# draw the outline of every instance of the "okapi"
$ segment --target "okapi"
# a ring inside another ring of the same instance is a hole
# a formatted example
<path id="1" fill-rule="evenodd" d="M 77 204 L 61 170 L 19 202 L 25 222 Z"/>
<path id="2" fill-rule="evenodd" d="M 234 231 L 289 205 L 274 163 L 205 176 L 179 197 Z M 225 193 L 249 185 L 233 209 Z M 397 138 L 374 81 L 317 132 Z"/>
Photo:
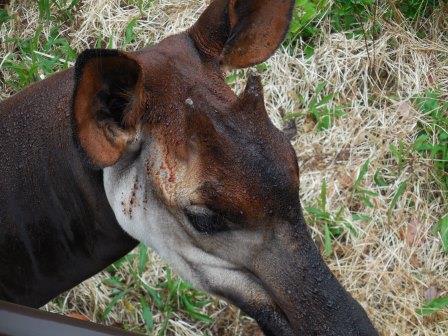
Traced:
<path id="1" fill-rule="evenodd" d="M 153 248 L 184 278 L 199 288 L 226 299 L 257 320 L 265 335 L 378 335 L 364 310 L 343 288 L 324 263 L 304 221 L 299 200 L 299 171 L 295 152 L 287 139 L 271 122 L 265 110 L 262 85 L 259 76 L 251 75 L 243 92 L 238 96 L 225 83 L 225 70 L 249 67 L 265 60 L 278 48 L 288 30 L 294 0 L 214 0 L 189 30 L 167 38 L 154 46 L 134 52 L 111 50 L 87 50 L 80 54 L 74 67 L 34 84 L 2 102 L 0 108 L 0 298 L 27 306 L 38 307 L 96 273 L 127 253 L 140 241 Z"/>

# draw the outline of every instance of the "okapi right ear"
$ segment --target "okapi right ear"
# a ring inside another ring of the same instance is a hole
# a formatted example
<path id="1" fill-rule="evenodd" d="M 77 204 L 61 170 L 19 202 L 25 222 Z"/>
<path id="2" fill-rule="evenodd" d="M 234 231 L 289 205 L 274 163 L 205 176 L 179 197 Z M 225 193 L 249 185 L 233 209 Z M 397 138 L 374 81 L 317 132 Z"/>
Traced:
<path id="1" fill-rule="evenodd" d="M 110 166 L 117 162 L 125 150 L 127 146 L 135 137 L 138 120 L 141 85 L 141 69 L 139 63 L 128 54 L 114 50 L 107 50 L 92 49 L 84 51 L 78 58 L 75 67 L 75 89 L 73 97 L 73 114 L 72 119 L 75 138 L 94 165 L 100 167 Z"/>
<path id="2" fill-rule="evenodd" d="M 196 23 L 189 31 L 198 49 L 204 54 L 219 61 L 222 66 L 233 68 L 242 68 L 263 62 L 276 50 L 286 35 L 292 15 L 295 0 L 214 0 L 200 17 Z"/>

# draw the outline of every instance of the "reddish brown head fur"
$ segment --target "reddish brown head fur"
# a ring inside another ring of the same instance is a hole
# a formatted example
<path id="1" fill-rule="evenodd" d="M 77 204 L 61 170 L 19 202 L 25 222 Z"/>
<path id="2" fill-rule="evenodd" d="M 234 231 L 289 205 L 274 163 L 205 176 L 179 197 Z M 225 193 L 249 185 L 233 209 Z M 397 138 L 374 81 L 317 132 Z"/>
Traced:
<path id="1" fill-rule="evenodd" d="M 119 223 L 131 236 L 152 246 L 184 277 L 196 285 L 213 293 L 224 296 L 254 316 L 269 335 L 324 334 L 334 326 L 335 334 L 366 335 L 372 330 L 362 310 L 353 303 L 322 262 L 304 225 L 298 197 L 299 173 L 295 153 L 287 139 L 272 124 L 265 110 L 260 77 L 250 75 L 245 91 L 237 95 L 225 84 L 224 69 L 245 67 L 261 62 L 271 55 L 281 42 L 287 30 L 294 0 L 216 0 L 211 4 L 193 27 L 186 32 L 168 38 L 153 47 L 130 53 L 111 51 L 88 51 L 81 55 L 76 65 L 76 88 L 73 99 L 74 134 L 92 164 L 104 168 L 104 182 L 106 194 Z M 320 304 L 330 298 L 339 300 L 335 310 L 320 315 Z M 313 316 L 319 316 L 325 319 L 317 322 Z M 304 303 L 314 300 L 318 305 Z M 289 287 L 295 292 L 288 294 Z"/>

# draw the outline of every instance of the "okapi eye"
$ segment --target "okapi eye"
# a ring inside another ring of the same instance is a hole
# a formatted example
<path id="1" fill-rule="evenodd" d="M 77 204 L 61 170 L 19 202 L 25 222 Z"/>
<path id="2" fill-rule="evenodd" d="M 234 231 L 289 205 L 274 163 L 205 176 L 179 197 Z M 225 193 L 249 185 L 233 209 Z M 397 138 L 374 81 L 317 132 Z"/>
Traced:
<path id="1" fill-rule="evenodd" d="M 185 213 L 189 221 L 196 231 L 203 234 L 213 234 L 215 233 L 229 230 L 229 226 L 226 224 L 227 220 L 222 216 L 218 214 L 214 213 L 210 211 L 205 211 L 197 212 L 190 209 L 186 209 Z"/>

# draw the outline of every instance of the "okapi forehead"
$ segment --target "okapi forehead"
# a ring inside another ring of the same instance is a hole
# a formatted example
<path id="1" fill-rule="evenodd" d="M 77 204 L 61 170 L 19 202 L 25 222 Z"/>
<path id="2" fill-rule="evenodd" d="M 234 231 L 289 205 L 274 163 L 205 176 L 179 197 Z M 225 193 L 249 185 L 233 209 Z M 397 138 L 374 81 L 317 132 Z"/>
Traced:
<path id="1" fill-rule="evenodd" d="M 148 174 L 158 172 L 157 183 L 171 201 L 179 194 L 185 195 L 188 190 L 206 204 L 220 207 L 228 212 L 245 215 L 252 218 L 274 212 L 284 213 L 285 209 L 297 204 L 298 170 L 294 152 L 289 143 L 275 126 L 271 123 L 264 106 L 262 86 L 258 77 L 250 76 L 246 89 L 240 96 L 236 95 L 225 82 L 223 75 L 218 65 L 212 62 L 204 62 L 189 38 L 183 35 L 177 35 L 163 41 L 153 48 L 139 52 L 135 56 L 143 66 L 146 98 L 144 119 L 144 130 L 159 144 L 160 162 L 155 167 L 152 162 Z"/>
<path id="2" fill-rule="evenodd" d="M 201 101 L 199 96 L 193 95 L 183 103 L 187 106 L 181 119 L 152 129 L 152 134 L 156 136 L 158 142 L 164 149 L 161 156 L 163 161 L 160 166 L 165 184 L 164 189 L 173 189 L 173 185 L 182 186 L 189 185 L 190 190 L 196 189 L 199 194 L 198 199 L 202 203 L 234 215 L 242 214 L 253 219 L 274 212 L 283 214 L 287 208 L 297 204 L 298 172 L 294 153 L 289 143 L 270 121 L 265 111 L 247 111 L 241 105 L 241 101 L 230 107 L 205 100 Z M 181 176 L 188 177 L 183 183 Z M 197 185 L 191 185 L 191 180 L 195 181 Z M 185 174 L 185 168 L 190 171 Z"/>
<path id="3" fill-rule="evenodd" d="M 246 124 L 235 124 L 235 118 L 230 117 L 216 129 L 216 134 L 210 138 L 203 138 L 198 141 L 202 151 L 200 158 L 202 179 L 206 181 L 216 181 L 206 183 L 202 186 L 202 190 L 205 202 L 233 212 L 241 212 L 248 217 L 253 219 L 267 215 L 277 215 L 281 217 L 289 208 L 296 208 L 298 201 L 298 171 L 294 153 L 291 147 L 273 126 L 269 127 L 260 125 L 260 128 L 255 127 L 255 121 L 252 125 Z"/>

